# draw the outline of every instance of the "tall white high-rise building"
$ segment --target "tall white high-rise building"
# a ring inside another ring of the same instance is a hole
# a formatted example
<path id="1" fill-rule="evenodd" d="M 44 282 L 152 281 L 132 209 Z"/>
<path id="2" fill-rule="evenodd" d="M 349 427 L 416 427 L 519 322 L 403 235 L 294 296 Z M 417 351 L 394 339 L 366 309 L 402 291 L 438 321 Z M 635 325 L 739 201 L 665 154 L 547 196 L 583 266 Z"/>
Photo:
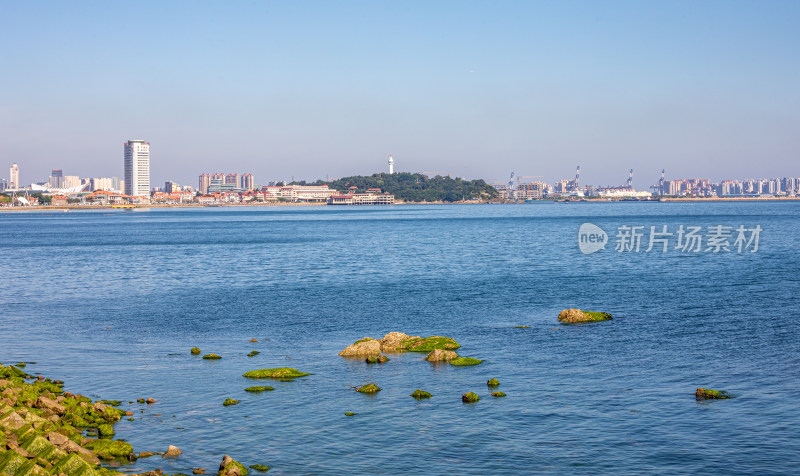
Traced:
<path id="1" fill-rule="evenodd" d="M 9 188 L 15 189 L 20 187 L 19 170 L 17 163 L 13 163 L 10 169 L 10 173 Z"/>
<path id="2" fill-rule="evenodd" d="M 388 162 L 389 168 L 389 174 L 393 174 L 394 172 L 394 160 L 391 154 L 390 154 Z"/>
<path id="3" fill-rule="evenodd" d="M 134 196 L 150 196 L 150 144 L 142 140 L 130 140 L 124 144 L 124 191 L 125 195 Z"/>

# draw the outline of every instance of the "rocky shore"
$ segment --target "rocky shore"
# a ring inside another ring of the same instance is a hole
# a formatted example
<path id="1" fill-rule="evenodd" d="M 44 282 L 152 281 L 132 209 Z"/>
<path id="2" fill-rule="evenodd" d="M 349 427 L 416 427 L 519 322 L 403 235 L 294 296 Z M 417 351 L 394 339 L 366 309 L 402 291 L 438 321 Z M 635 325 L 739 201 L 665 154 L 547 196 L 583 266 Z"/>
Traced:
<path id="1" fill-rule="evenodd" d="M 19 366 L 0 364 L 0 475 L 21 476 L 107 476 L 124 474 L 114 469 L 111 465 L 157 455 L 166 458 L 180 456 L 181 450 L 172 444 L 163 452 L 136 452 L 129 443 L 114 439 L 114 424 L 133 413 L 114 408 L 122 402 L 110 401 L 93 401 L 85 396 L 64 391 L 63 382 L 29 374 Z M 218 476 L 246 476 L 248 469 L 225 454 L 217 472 Z M 150 476 L 162 476 L 164 471 L 156 470 L 140 474 Z M 270 469 L 259 464 L 257 470 L 263 472 Z M 156 402 L 152 399 L 139 399 L 151 404 Z M 194 473 L 206 474 L 204 470 Z"/>

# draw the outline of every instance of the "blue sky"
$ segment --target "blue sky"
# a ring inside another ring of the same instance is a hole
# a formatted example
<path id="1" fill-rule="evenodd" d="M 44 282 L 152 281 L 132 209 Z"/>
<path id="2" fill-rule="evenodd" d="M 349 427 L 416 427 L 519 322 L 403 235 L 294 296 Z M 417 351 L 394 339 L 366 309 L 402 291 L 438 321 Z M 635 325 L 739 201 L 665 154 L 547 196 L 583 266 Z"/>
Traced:
<path id="1" fill-rule="evenodd" d="M 267 2 L 1 2 L 0 149 L 2 172 L 15 161 L 21 165 L 23 182 L 45 180 L 52 168 L 71 176 L 122 176 L 122 142 L 139 137 L 151 143 L 153 185 L 169 179 L 196 186 L 198 173 L 220 171 L 253 172 L 257 182 L 279 179 L 313 179 L 384 171 L 389 152 L 395 156 L 397 170 L 442 172 L 470 178 L 504 179 L 511 172 L 552 180 L 572 176 L 580 163 L 584 184 L 620 185 L 634 167 L 634 184 L 642 189 L 655 182 L 664 167 L 668 178 L 690 177 L 729 178 L 800 176 L 800 1 L 686 1 L 361 2 L 301 1 Z"/>

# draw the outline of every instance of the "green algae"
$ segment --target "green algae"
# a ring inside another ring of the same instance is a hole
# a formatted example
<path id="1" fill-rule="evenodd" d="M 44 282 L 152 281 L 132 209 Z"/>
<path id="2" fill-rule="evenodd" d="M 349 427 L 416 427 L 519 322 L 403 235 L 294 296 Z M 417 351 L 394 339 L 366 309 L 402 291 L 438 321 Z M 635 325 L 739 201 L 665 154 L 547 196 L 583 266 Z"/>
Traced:
<path id="1" fill-rule="evenodd" d="M 254 387 L 249 387 L 245 389 L 245 391 L 253 393 L 258 393 L 266 391 L 273 391 L 274 389 L 273 387 L 269 386 L 252 386 Z"/>
<path id="2" fill-rule="evenodd" d="M 487 381 L 487 386 L 491 387 L 495 387 L 500 385 L 500 383 L 498 379 L 496 378 L 492 378 Z"/>
<path id="3" fill-rule="evenodd" d="M 365 337 L 356 341 L 353 345 L 356 345 L 361 343 L 371 341 L 375 339 L 369 337 Z"/>
<path id="4" fill-rule="evenodd" d="M 94 470 L 92 466 L 88 463 L 76 453 L 71 453 L 58 461 L 51 470 L 52 474 L 59 474 L 63 473 L 69 476 L 100 476 L 100 473 Z"/>
<path id="5" fill-rule="evenodd" d="M 248 357 L 252 357 L 257 355 L 261 353 L 255 349 L 247 354 Z"/>
<path id="6" fill-rule="evenodd" d="M 231 462 L 223 469 L 219 470 L 217 474 L 221 474 L 227 470 L 231 468 L 231 466 L 234 466 L 239 468 L 241 476 L 246 476 L 249 472 L 247 468 L 236 460 L 231 459 Z"/>
<path id="7" fill-rule="evenodd" d="M 305 373 L 293 368 L 287 368 L 282 368 L 262 369 L 249 371 L 242 375 L 246 378 L 258 379 L 292 380 L 296 378 L 313 375 L 309 373 Z"/>
<path id="8" fill-rule="evenodd" d="M 365 359 L 366 363 L 371 364 L 381 363 L 381 364 L 389 361 L 390 359 L 386 356 L 382 354 L 378 355 L 371 355 L 369 356 Z"/>
<path id="9" fill-rule="evenodd" d="M 430 392 L 424 391 L 420 389 L 416 389 L 410 396 L 416 399 L 424 399 L 431 398 L 432 396 Z"/>
<path id="10" fill-rule="evenodd" d="M 603 312 L 587 311 L 582 311 L 587 318 L 587 321 L 590 322 L 610 320 L 612 319 L 612 315 L 608 313 Z"/>
<path id="11" fill-rule="evenodd" d="M 94 451 L 95 451 L 100 459 L 111 459 L 127 457 L 129 454 L 133 453 L 133 448 L 129 443 L 118 440 L 99 439 L 88 442 L 85 447 Z"/>
<path id="12" fill-rule="evenodd" d="M 197 355 L 201 354 L 201 349 L 197 347 L 193 347 L 190 349 L 190 353 L 193 355 Z"/>
<path id="13" fill-rule="evenodd" d="M 137 403 L 144 403 L 147 401 L 143 398 L 137 398 Z"/>
<path id="14" fill-rule="evenodd" d="M 212 353 L 204 355 L 203 356 L 202 358 L 208 360 L 217 360 L 222 358 L 220 355 Z"/>
<path id="15" fill-rule="evenodd" d="M 347 412 L 346 411 L 345 416 L 354 416 L 358 414 L 354 412 L 353 412 Z"/>
<path id="16" fill-rule="evenodd" d="M 229 398 L 225 400 L 222 405 L 224 406 L 228 406 L 235 405 L 239 403 L 239 401 L 231 398 Z"/>
<path id="17" fill-rule="evenodd" d="M 725 391 L 719 391 L 710 389 L 702 388 L 697 388 L 695 395 L 697 399 L 730 399 L 731 395 Z"/>
<path id="18" fill-rule="evenodd" d="M 430 336 L 430 337 L 410 339 L 401 346 L 402 350 L 413 352 L 430 352 L 436 349 L 449 350 L 455 350 L 461 347 L 453 338 L 438 336 Z"/>
<path id="19" fill-rule="evenodd" d="M 496 391 L 491 394 L 491 396 L 496 397 L 505 397 L 506 395 L 505 393 L 500 391 Z"/>
<path id="20" fill-rule="evenodd" d="M 356 391 L 360 393 L 365 393 L 370 394 L 380 392 L 381 390 L 378 386 L 373 383 L 371 383 L 356 388 Z"/>
<path id="21" fill-rule="evenodd" d="M 518 325 L 514 326 L 514 328 L 530 328 L 530 326 L 526 325 Z"/>
<path id="22" fill-rule="evenodd" d="M 16 363 L 16 367 L 21 368 L 19 369 L 23 369 L 28 365 L 25 362 L 21 362 L 17 364 Z"/>
<path id="23" fill-rule="evenodd" d="M 459 366 L 468 366 L 477 365 L 483 362 L 482 360 L 474 358 L 468 357 L 460 357 L 450 360 L 450 365 Z"/>
<path id="24" fill-rule="evenodd" d="M 116 433 L 115 432 L 113 428 L 112 425 L 108 424 L 102 424 L 104 425 L 100 425 L 96 428 L 101 437 L 102 436 L 112 436 Z"/>
<path id="25" fill-rule="evenodd" d="M 117 400 L 99 400 L 95 402 L 97 403 L 101 403 L 105 405 L 116 407 L 120 406 L 122 402 Z"/>
<path id="26" fill-rule="evenodd" d="M 473 392 L 469 392 L 462 395 L 462 402 L 467 403 L 473 403 L 479 401 L 479 396 Z"/>
<path id="27" fill-rule="evenodd" d="M 269 471 L 270 468 L 267 466 L 266 465 L 254 464 L 255 465 L 250 465 L 249 468 L 253 469 L 260 472 L 265 472 Z"/>

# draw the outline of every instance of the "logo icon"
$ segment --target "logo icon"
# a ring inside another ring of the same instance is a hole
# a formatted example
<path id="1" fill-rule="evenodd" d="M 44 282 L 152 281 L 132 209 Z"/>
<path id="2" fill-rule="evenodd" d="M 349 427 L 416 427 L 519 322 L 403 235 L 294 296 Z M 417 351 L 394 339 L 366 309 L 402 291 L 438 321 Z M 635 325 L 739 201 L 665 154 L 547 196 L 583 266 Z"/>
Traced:
<path id="1" fill-rule="evenodd" d="M 608 241 L 608 236 L 604 230 L 596 225 L 589 223 L 585 223 L 580 226 L 578 237 L 578 243 L 581 252 L 586 255 L 592 254 L 602 249 L 604 249 Z"/>

